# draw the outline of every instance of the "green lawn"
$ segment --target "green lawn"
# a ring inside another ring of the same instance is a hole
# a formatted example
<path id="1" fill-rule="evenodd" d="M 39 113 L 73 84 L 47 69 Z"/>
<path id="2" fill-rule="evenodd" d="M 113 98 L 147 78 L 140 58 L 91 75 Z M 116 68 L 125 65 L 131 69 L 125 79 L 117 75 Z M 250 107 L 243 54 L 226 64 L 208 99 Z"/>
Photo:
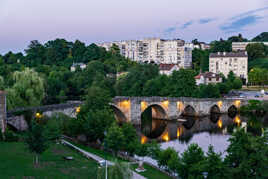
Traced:
<path id="1" fill-rule="evenodd" d="M 42 154 L 40 158 L 40 166 L 34 166 L 33 161 L 34 157 L 31 153 L 27 152 L 23 143 L 8 143 L 0 142 L 0 179 L 13 178 L 46 178 L 50 179 L 65 178 L 96 178 L 97 170 L 97 164 L 95 161 L 87 159 L 78 153 L 67 147 L 60 144 L 55 144 L 51 146 L 49 150 Z M 63 156 L 73 156 L 75 160 L 69 161 L 63 160 Z"/>
<path id="2" fill-rule="evenodd" d="M 144 168 L 147 170 L 144 172 L 140 172 L 139 174 L 149 179 L 169 179 L 172 177 L 170 177 L 158 170 L 157 170 L 154 168 L 146 164 L 145 163 Z M 133 166 L 132 164 L 132 168 L 133 170 L 137 168 L 138 168 L 138 164 L 134 164 Z"/>
<path id="3" fill-rule="evenodd" d="M 90 152 L 103 158 L 107 157 L 107 160 L 112 161 L 118 160 L 120 161 L 124 161 L 123 159 L 114 157 L 112 154 L 101 150 L 96 149 L 80 144 L 69 141 L 67 142 L 69 142 L 84 150 L 88 152 Z M 146 164 L 144 164 L 144 168 L 147 170 L 144 172 L 138 173 L 141 175 L 147 178 L 148 179 L 168 179 L 172 178 L 170 177 L 158 170 Z M 138 166 L 138 164 L 135 164 L 131 166 L 134 171 Z"/>

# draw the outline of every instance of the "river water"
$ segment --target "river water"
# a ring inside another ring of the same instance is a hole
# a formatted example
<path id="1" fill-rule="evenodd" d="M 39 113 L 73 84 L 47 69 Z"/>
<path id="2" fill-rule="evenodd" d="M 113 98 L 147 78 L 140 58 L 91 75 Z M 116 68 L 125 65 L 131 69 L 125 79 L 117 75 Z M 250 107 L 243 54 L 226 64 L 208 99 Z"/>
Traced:
<path id="1" fill-rule="evenodd" d="M 250 132 L 254 135 L 262 135 L 264 131 L 268 126 L 268 119 L 265 117 L 260 118 L 252 117 L 243 117 L 237 114 L 231 115 L 223 114 L 225 115 L 215 114 L 210 115 L 212 116 L 201 118 L 187 117 L 183 117 L 179 119 L 171 121 L 151 118 L 147 119 L 142 119 L 141 130 L 141 142 L 144 143 L 154 139 L 160 142 L 161 148 L 165 149 L 169 147 L 173 147 L 177 152 L 182 153 L 190 144 L 195 143 L 199 145 L 205 153 L 208 149 L 208 146 L 211 144 L 216 152 L 221 152 L 225 157 L 226 153 L 226 150 L 229 144 L 228 140 L 231 136 L 231 135 L 237 128 L 242 127 L 248 132 Z M 153 164 L 156 164 L 156 162 L 146 156 L 145 160 Z"/>

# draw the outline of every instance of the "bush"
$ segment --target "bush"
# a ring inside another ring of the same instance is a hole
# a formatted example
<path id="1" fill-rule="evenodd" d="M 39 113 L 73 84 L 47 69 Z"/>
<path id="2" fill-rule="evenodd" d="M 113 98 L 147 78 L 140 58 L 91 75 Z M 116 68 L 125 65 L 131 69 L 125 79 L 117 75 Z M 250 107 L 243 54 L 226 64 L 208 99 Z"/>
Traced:
<path id="1" fill-rule="evenodd" d="M 0 136 L 0 141 L 13 142 L 17 142 L 19 140 L 19 136 L 15 133 L 12 131 L 8 129 L 7 128 L 4 134 L 5 138 L 5 139 L 4 141 L 2 133 Z"/>

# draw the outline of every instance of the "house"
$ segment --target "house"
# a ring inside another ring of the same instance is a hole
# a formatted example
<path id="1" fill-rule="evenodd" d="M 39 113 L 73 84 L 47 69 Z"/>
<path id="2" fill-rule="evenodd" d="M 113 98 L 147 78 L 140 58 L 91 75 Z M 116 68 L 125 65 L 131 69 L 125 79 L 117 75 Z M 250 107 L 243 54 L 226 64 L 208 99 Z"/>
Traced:
<path id="1" fill-rule="evenodd" d="M 200 73 L 199 75 L 195 76 L 196 84 L 198 85 L 203 84 L 207 85 L 208 84 L 212 84 L 221 83 L 222 81 L 222 77 L 218 74 L 210 72 L 206 72 L 204 73 Z"/>
<path id="2" fill-rule="evenodd" d="M 178 71 L 180 68 L 179 69 L 178 65 L 174 64 L 160 64 L 159 67 L 160 74 L 171 75 L 173 71 Z"/>
<path id="3" fill-rule="evenodd" d="M 80 67 L 81 70 L 85 69 L 87 65 L 83 63 L 73 63 L 73 64 L 70 69 L 72 71 L 70 72 L 75 72 L 77 67 Z"/>
<path id="4" fill-rule="evenodd" d="M 211 53 L 209 59 L 209 71 L 215 73 L 219 74 L 222 73 L 226 78 L 231 70 L 233 73 L 238 77 L 239 77 L 247 83 L 248 79 L 248 55 L 246 51 L 239 51 L 237 52 L 223 52 Z"/>

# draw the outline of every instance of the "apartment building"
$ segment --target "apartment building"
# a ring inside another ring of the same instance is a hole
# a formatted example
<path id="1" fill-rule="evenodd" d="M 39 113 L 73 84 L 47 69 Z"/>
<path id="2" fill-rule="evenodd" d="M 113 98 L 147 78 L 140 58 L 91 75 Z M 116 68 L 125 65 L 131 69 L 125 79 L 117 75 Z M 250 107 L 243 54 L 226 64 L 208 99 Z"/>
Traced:
<path id="1" fill-rule="evenodd" d="M 246 80 L 247 83 L 248 79 L 248 55 L 246 51 L 241 51 L 239 52 L 225 52 L 211 53 L 209 59 L 209 71 L 217 74 L 222 73 L 226 78 L 231 70 L 232 71 L 233 71 L 236 76 Z"/>
<path id="2" fill-rule="evenodd" d="M 158 38 L 148 38 L 141 40 L 132 40 L 117 42 L 102 43 L 97 45 L 104 47 L 108 51 L 112 45 L 112 44 L 116 44 L 120 49 L 120 53 L 127 58 L 137 62 L 147 63 L 166 64 L 178 64 L 182 68 L 190 68 L 192 64 L 192 49 L 184 46 L 185 42 L 179 39 L 171 40 L 166 40 Z"/>
<path id="3" fill-rule="evenodd" d="M 246 46 L 249 44 L 259 43 L 263 43 L 263 44 L 268 46 L 268 42 L 232 42 L 232 50 L 235 51 L 245 51 L 246 50 Z"/>

